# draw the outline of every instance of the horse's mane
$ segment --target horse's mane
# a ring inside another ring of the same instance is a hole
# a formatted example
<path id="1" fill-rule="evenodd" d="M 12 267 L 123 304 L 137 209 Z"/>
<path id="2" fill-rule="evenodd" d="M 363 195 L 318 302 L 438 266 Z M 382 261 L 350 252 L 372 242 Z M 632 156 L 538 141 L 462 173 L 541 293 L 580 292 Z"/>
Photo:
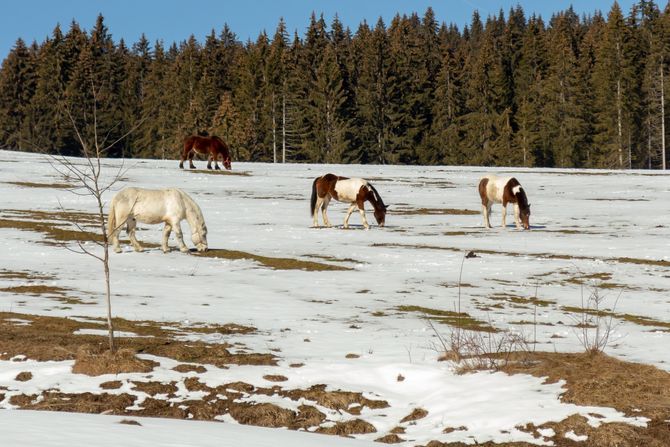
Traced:
<path id="1" fill-rule="evenodd" d="M 513 188 L 519 186 L 519 191 L 516 195 L 519 207 L 522 209 L 527 209 L 529 206 L 528 199 L 525 192 L 523 186 L 519 183 L 517 179 L 513 177 L 509 181 L 508 183 L 512 189 Z"/>
<path id="2" fill-rule="evenodd" d="M 381 197 L 375 188 L 372 184 L 368 182 L 368 184 L 367 184 L 370 188 L 374 195 L 376 200 L 377 200 L 385 210 L 386 206 L 383 201 Z"/>
<path id="3" fill-rule="evenodd" d="M 189 221 L 189 225 L 193 228 L 202 229 L 206 227 L 203 214 L 201 209 L 197 203 L 187 194 L 183 190 L 178 190 L 182 199 L 185 203 L 187 207 L 186 214 Z M 191 222 L 191 218 L 195 219 Z"/>

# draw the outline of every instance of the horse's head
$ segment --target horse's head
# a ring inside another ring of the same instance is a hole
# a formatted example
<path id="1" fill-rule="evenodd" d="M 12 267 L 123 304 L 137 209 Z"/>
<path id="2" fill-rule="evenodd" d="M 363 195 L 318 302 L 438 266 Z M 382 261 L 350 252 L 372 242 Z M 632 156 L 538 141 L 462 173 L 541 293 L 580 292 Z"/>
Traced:
<path id="1" fill-rule="evenodd" d="M 523 227 L 525 230 L 529 230 L 530 228 L 529 220 L 531 212 L 530 209 L 530 204 L 528 204 L 527 207 L 520 207 L 520 217 Z"/>
<path id="2" fill-rule="evenodd" d="M 376 220 L 380 227 L 383 227 L 385 224 L 385 217 L 388 206 L 384 205 L 379 205 L 381 206 L 375 206 L 374 211 L 374 216 Z"/>
<path id="3" fill-rule="evenodd" d="M 192 232 L 192 241 L 195 246 L 199 252 L 207 251 L 208 247 L 207 238 L 207 227 L 203 223 L 202 227 Z"/>
<path id="4" fill-rule="evenodd" d="M 223 164 L 226 170 L 231 170 L 231 159 L 229 155 L 228 156 L 224 155 L 223 160 Z"/>

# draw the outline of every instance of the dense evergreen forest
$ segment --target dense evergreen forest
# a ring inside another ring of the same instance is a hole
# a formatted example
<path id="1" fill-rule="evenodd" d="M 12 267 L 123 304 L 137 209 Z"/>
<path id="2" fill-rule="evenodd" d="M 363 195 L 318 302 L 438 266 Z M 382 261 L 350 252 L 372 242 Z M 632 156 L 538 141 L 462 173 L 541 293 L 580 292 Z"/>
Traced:
<path id="1" fill-rule="evenodd" d="M 282 19 L 271 37 L 263 31 L 255 41 L 240 42 L 226 24 L 199 43 L 194 37 L 166 48 L 161 40 L 152 44 L 143 36 L 129 47 L 123 40 L 115 43 L 101 15 L 89 33 L 73 21 L 65 33 L 58 25 L 44 42 L 27 44 L 19 38 L 0 68 L 0 148 L 80 155 L 74 122 L 89 142 L 96 124 L 100 139 L 113 144 L 109 156 L 176 158 L 184 136 L 196 133 L 217 134 L 230 143 L 234 160 L 336 163 L 453 164 L 560 167 L 665 168 L 665 104 L 670 46 L 670 11 L 649 0 L 641 0 L 626 12 L 615 2 L 609 11 L 580 17 L 571 9 L 556 13 L 548 20 L 526 15 L 520 6 L 484 19 L 476 12 L 465 29 L 438 23 L 430 7 L 423 15 L 397 16 L 387 25 L 380 18 L 374 26 L 364 22 L 353 32 L 336 19 L 329 25 L 314 13 L 304 36 L 289 34 Z M 128 138 L 115 141 L 132 130 Z"/>

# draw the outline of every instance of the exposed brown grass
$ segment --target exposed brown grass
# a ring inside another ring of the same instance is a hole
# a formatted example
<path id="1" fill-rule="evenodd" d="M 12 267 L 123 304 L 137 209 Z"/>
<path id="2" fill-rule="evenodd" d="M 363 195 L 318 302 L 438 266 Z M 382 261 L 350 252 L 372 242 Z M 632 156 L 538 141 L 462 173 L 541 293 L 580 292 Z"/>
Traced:
<path id="1" fill-rule="evenodd" d="M 400 423 L 402 423 L 414 421 L 424 418 L 428 415 L 428 411 L 424 409 L 420 408 L 415 408 L 413 411 L 402 419 L 401 419 Z"/>
<path id="2" fill-rule="evenodd" d="M 94 376 L 109 374 L 131 373 L 138 372 L 143 373 L 152 371 L 154 367 L 158 366 L 158 363 L 151 361 L 137 358 L 134 351 L 126 348 L 120 349 L 113 353 L 107 349 L 100 346 L 92 346 L 84 345 L 79 348 L 77 352 L 72 370 L 73 373 Z"/>
<path id="3" fill-rule="evenodd" d="M 497 332 L 498 330 L 487 323 L 476 319 L 466 313 L 460 312 L 441 310 L 412 305 L 403 305 L 396 308 L 400 312 L 413 312 L 422 313 L 425 317 L 431 320 L 457 328 L 481 332 Z"/>
<path id="4" fill-rule="evenodd" d="M 271 382 L 283 382 L 288 380 L 288 378 L 282 375 L 264 375 L 263 378 Z"/>
<path id="5" fill-rule="evenodd" d="M 376 431 L 373 425 L 360 419 L 349 420 L 351 421 L 337 422 L 334 426 L 326 427 L 321 427 L 316 431 L 319 433 L 342 436 L 349 436 L 355 434 L 360 434 L 375 433 Z"/>
<path id="6" fill-rule="evenodd" d="M 317 271 L 344 271 L 353 269 L 342 266 L 311 261 L 307 261 L 291 258 L 272 257 L 264 256 L 236 250 L 216 249 L 210 249 L 205 252 L 191 252 L 197 256 L 211 258 L 218 258 L 234 260 L 243 259 L 249 259 L 255 261 L 268 268 L 280 270 L 294 270 Z"/>
<path id="7" fill-rule="evenodd" d="M 32 380 L 33 376 L 31 372 L 27 371 L 25 371 L 20 373 L 16 376 L 14 380 L 17 381 L 24 382 Z"/>
<path id="8" fill-rule="evenodd" d="M 75 189 L 76 185 L 72 184 L 62 183 L 41 183 L 35 182 L 13 181 L 8 182 L 4 182 L 4 183 L 26 188 L 34 188 L 57 189 Z"/>
<path id="9" fill-rule="evenodd" d="M 54 278 L 54 276 L 25 270 L 17 271 L 4 269 L 0 269 L 0 279 L 14 280 L 35 281 L 43 281 L 50 280 Z"/>
<path id="10" fill-rule="evenodd" d="M 390 433 L 386 435 L 376 439 L 374 440 L 377 442 L 389 444 L 394 444 L 404 442 L 405 440 L 399 437 L 396 433 Z"/>
<path id="11" fill-rule="evenodd" d="M 0 333 L 4 334 L 0 342 L 0 359 L 8 359 L 17 355 L 24 355 L 31 359 L 42 361 L 53 360 L 75 360 L 80 354 L 82 365 L 87 363 L 87 353 L 79 351 L 82 346 L 89 345 L 90 356 L 97 355 L 96 350 L 100 346 L 106 346 L 106 337 L 99 335 L 75 335 L 74 332 L 80 329 L 105 329 L 104 323 L 84 322 L 64 318 L 0 312 Z M 134 333 L 150 337 L 128 337 L 121 339 L 121 347 L 134 352 L 138 352 L 171 358 L 186 363 L 212 364 L 219 367 L 224 367 L 229 364 L 274 365 L 277 360 L 273 354 L 245 353 L 231 353 L 228 344 L 209 344 L 201 342 L 182 342 L 175 339 L 177 335 L 188 333 L 188 329 L 176 323 L 163 323 L 143 321 L 133 321 L 115 318 L 114 325 L 116 330 Z M 243 326 L 233 325 L 233 332 L 226 332 L 226 325 L 198 329 L 225 333 L 239 333 L 236 329 Z M 17 325 L 12 323 L 11 319 L 20 319 L 30 321 L 30 325 Z M 101 363 L 114 360 L 100 357 Z"/>
<path id="12" fill-rule="evenodd" d="M 200 365 L 182 364 L 180 364 L 172 368 L 173 370 L 182 373 L 193 372 L 200 373 L 198 374 L 203 373 L 207 371 L 207 370 L 204 366 Z"/>
<path id="13" fill-rule="evenodd" d="M 546 378 L 546 382 L 566 381 L 566 392 L 561 395 L 561 401 L 579 405 L 612 407 L 630 416 L 642 416 L 652 419 L 647 428 L 636 427 L 626 424 L 605 424 L 596 429 L 592 428 L 580 417 L 576 416 L 565 420 L 557 424 L 546 424 L 541 427 L 552 427 L 559 435 L 554 438 L 556 445 L 573 445 L 562 440 L 560 435 L 572 429 L 577 433 L 589 435 L 588 445 L 600 447 L 617 445 L 660 446 L 670 445 L 670 390 L 670 373 L 658 369 L 652 366 L 621 361 L 603 354 L 591 355 L 583 354 L 535 353 L 523 353 L 525 358 L 530 357 L 530 361 L 520 362 L 509 362 L 504 369 L 509 373 L 524 373 Z"/>
<path id="14" fill-rule="evenodd" d="M 248 171 L 243 171 L 227 170 L 223 169 L 217 170 L 211 169 L 213 170 L 203 169 L 186 169 L 183 171 L 196 174 L 220 175 L 229 176 L 252 176 Z"/>
<path id="15" fill-rule="evenodd" d="M 670 267 L 670 261 L 662 260 L 657 260 L 641 258 L 621 257 L 600 258 L 596 257 L 550 253 L 527 253 L 508 251 L 501 251 L 486 249 L 478 249 L 472 250 L 454 247 L 419 244 L 385 243 L 372 243 L 371 247 L 386 247 L 415 249 L 445 251 L 456 252 L 461 253 L 465 251 L 476 251 L 477 254 L 485 254 L 527 258 L 544 259 L 577 260 L 612 262 L 663 267 Z"/>
<path id="16" fill-rule="evenodd" d="M 137 381 L 133 381 L 133 390 L 140 391 L 152 396 L 161 395 L 163 394 L 170 398 L 174 397 L 178 389 L 176 385 L 176 382 L 164 383 L 154 381 L 144 382 Z"/>
<path id="17" fill-rule="evenodd" d="M 395 209 L 392 211 L 394 215 L 476 215 L 480 214 L 480 211 L 476 210 L 463 209 L 447 208 L 404 208 L 400 209 Z"/>

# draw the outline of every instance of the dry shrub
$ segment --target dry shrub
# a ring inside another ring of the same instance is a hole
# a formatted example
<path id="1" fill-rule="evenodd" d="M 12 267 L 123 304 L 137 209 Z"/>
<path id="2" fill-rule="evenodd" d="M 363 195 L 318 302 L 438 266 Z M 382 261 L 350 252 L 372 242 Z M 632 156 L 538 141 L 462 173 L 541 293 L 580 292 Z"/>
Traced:
<path id="1" fill-rule="evenodd" d="M 229 410 L 230 415 L 241 424 L 275 428 L 282 427 L 290 427 L 295 419 L 295 414 L 292 410 L 285 409 L 273 404 L 265 403 L 255 405 L 246 403 L 232 406 Z"/>
<path id="2" fill-rule="evenodd" d="M 375 439 L 376 442 L 391 444 L 394 444 L 404 442 L 405 440 L 399 437 L 397 434 L 390 433 L 382 437 Z"/>
<path id="3" fill-rule="evenodd" d="M 343 422 L 338 422 L 334 425 L 330 427 L 321 427 L 316 431 L 319 433 L 342 436 L 349 436 L 355 434 L 362 434 L 375 433 L 376 431 L 375 427 L 371 424 L 360 419 L 356 419 Z"/>
<path id="4" fill-rule="evenodd" d="M 77 352 L 72 372 L 78 374 L 83 374 L 91 376 L 97 376 L 105 374 L 138 373 L 144 373 L 152 371 L 158 364 L 157 362 L 137 358 L 134 351 L 130 349 L 120 349 L 114 353 L 100 347 L 95 347 L 88 345 L 83 345 Z"/>
<path id="5" fill-rule="evenodd" d="M 349 359 L 353 359 L 360 358 L 360 355 L 353 353 L 350 353 L 346 354 L 345 358 Z"/>
<path id="6" fill-rule="evenodd" d="M 128 419 L 124 419 L 120 421 L 119 420 L 119 424 L 130 425 L 141 426 L 142 424 L 135 420 Z"/>
<path id="7" fill-rule="evenodd" d="M 306 429 L 312 427 L 319 426 L 326 419 L 326 415 L 313 406 L 302 405 L 298 407 L 299 411 L 295 420 L 294 427 L 290 428 L 301 428 Z"/>
<path id="8" fill-rule="evenodd" d="M 265 375 L 262 377 L 266 380 L 273 382 L 283 382 L 288 380 L 288 378 L 282 375 Z"/>
<path id="9" fill-rule="evenodd" d="M 133 390 L 140 391 L 152 396 L 163 394 L 167 395 L 169 399 L 170 398 L 174 397 L 178 389 L 176 385 L 176 382 L 164 383 L 153 381 L 149 382 L 145 382 L 133 381 Z"/>
<path id="10" fill-rule="evenodd" d="M 188 411 L 182 408 L 182 403 L 169 402 L 161 399 L 147 398 L 141 404 L 142 409 L 133 411 L 131 413 L 140 416 L 162 417 L 169 418 L 184 419 L 188 417 Z"/>
<path id="11" fill-rule="evenodd" d="M 386 408 L 390 405 L 386 401 L 380 400 L 373 400 L 363 397 L 362 393 L 358 393 L 342 391 L 326 391 L 326 385 L 315 385 L 305 390 L 298 389 L 294 390 L 282 390 L 278 394 L 296 401 L 302 398 L 307 400 L 316 402 L 319 405 L 330 409 L 346 411 L 350 413 L 356 412 L 360 412 L 360 408 L 364 406 L 373 409 Z M 353 404 L 359 405 L 350 409 Z"/>
<path id="12" fill-rule="evenodd" d="M 184 380 L 184 384 L 186 388 L 189 392 L 193 392 L 202 391 L 211 392 L 212 388 L 206 385 L 201 382 L 195 377 L 189 377 Z"/>
<path id="13" fill-rule="evenodd" d="M 20 373 L 15 377 L 15 379 L 13 380 L 17 381 L 24 382 L 32 380 L 33 376 L 31 372 L 25 371 Z"/>
<path id="14" fill-rule="evenodd" d="M 98 394 L 88 393 L 74 394 L 54 392 L 43 392 L 41 396 L 41 400 L 35 403 L 34 398 L 20 407 L 24 409 L 75 412 L 96 414 L 101 413 L 122 415 L 126 413 L 126 408 L 132 405 L 136 398 L 128 394 L 115 395 L 106 393 Z"/>
<path id="15" fill-rule="evenodd" d="M 201 373 L 205 373 L 207 370 L 204 366 L 200 365 L 184 364 L 180 364 L 172 368 L 174 371 L 182 373 L 192 372 Z"/>
<path id="16" fill-rule="evenodd" d="M 428 411 L 424 409 L 420 408 L 415 408 L 410 414 L 401 419 L 400 423 L 403 423 L 413 421 L 424 418 L 428 415 Z"/>

